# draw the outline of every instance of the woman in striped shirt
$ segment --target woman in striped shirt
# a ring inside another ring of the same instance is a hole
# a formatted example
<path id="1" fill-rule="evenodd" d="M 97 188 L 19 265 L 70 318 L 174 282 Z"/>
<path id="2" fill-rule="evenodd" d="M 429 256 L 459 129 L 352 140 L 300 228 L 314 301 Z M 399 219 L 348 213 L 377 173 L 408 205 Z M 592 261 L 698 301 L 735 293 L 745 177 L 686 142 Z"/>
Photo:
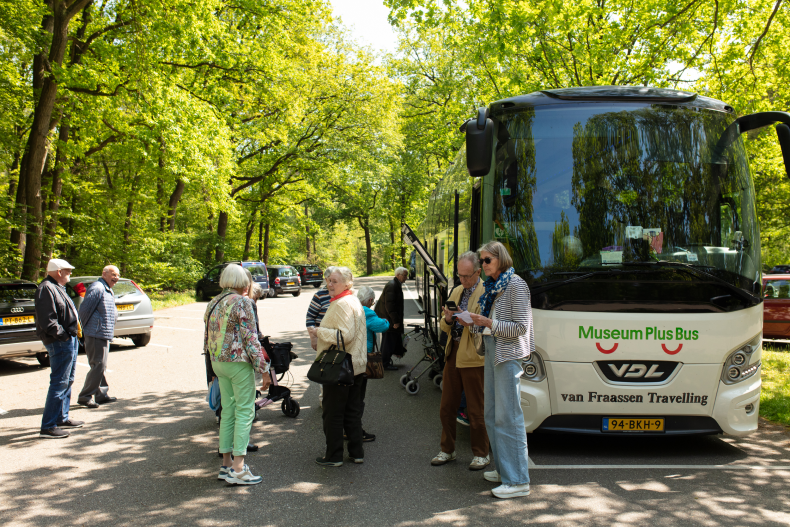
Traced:
<path id="1" fill-rule="evenodd" d="M 485 292 L 480 299 L 481 315 L 471 314 L 475 333 L 482 333 L 485 352 L 484 378 L 485 416 L 486 429 L 489 437 L 494 470 L 483 473 L 486 480 L 502 484 L 491 491 L 493 495 L 500 498 L 512 498 L 530 495 L 529 484 L 527 441 L 522 409 L 520 403 L 520 387 L 521 363 L 534 349 L 534 337 L 529 289 L 525 281 L 515 274 L 512 259 L 504 245 L 493 240 L 479 249 L 480 262 L 487 278 L 484 284 Z"/>

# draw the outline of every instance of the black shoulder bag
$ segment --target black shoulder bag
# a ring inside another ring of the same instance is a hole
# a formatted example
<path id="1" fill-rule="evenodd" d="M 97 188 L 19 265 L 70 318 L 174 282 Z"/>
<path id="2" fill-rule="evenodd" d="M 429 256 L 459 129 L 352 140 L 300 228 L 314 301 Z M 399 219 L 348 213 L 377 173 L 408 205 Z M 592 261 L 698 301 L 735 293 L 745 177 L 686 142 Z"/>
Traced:
<path id="1" fill-rule="evenodd" d="M 350 386 L 354 384 L 354 373 L 351 355 L 345 351 L 345 344 L 341 331 L 337 329 L 337 342 L 318 356 L 310 368 L 307 375 L 308 379 L 319 384 L 331 385 Z"/>

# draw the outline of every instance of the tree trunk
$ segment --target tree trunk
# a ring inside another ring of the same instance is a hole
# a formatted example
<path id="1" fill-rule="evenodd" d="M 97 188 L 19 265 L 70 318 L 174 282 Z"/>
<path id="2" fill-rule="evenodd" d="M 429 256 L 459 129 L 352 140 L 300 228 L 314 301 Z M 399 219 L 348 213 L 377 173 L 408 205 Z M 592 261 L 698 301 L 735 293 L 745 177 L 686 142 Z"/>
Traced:
<path id="1" fill-rule="evenodd" d="M 17 180 L 11 179 L 9 181 L 9 185 L 7 190 L 7 194 L 9 201 L 13 198 L 15 198 L 19 174 L 17 173 Z M 19 168 L 20 154 L 18 151 L 14 153 L 13 161 L 9 171 L 10 177 L 15 172 L 18 172 Z M 8 212 L 7 217 L 8 218 L 12 217 L 13 213 L 13 207 L 14 206 L 10 207 Z"/>
<path id="2" fill-rule="evenodd" d="M 263 251 L 262 260 L 267 266 L 269 262 L 269 249 L 270 227 L 270 223 L 266 222 L 265 227 L 263 245 Z"/>
<path id="3" fill-rule="evenodd" d="M 67 232 L 68 234 L 68 241 L 67 260 L 73 259 L 75 252 L 75 248 L 73 239 L 75 223 L 74 216 L 76 216 L 78 199 L 76 191 L 73 191 L 71 201 L 71 213 L 68 222 Z"/>
<path id="4" fill-rule="evenodd" d="M 50 4 L 52 13 L 44 16 L 42 26 L 45 31 L 52 33 L 52 39 L 48 55 L 44 60 L 43 54 L 36 55 L 41 69 L 33 72 L 34 77 L 42 79 L 41 90 L 37 93 L 33 121 L 28 138 L 26 152 L 28 157 L 24 172 L 26 205 L 30 215 L 22 274 L 24 278 L 34 281 L 38 280 L 41 255 L 41 246 L 42 226 L 41 177 L 50 146 L 48 138 L 52 125 L 52 120 L 57 94 L 57 85 L 51 71 L 52 65 L 62 66 L 68 42 L 68 27 L 71 19 L 88 4 L 91 0 L 75 0 L 69 5 L 63 0 L 51 0 Z"/>
<path id="5" fill-rule="evenodd" d="M 257 210 L 255 210 L 246 225 L 245 240 L 245 245 L 243 253 L 242 261 L 248 260 L 250 254 L 251 246 L 251 241 L 252 237 L 255 227 L 255 219 Z"/>
<path id="6" fill-rule="evenodd" d="M 313 232 L 312 236 L 313 248 L 313 253 L 317 258 L 317 253 L 316 244 L 315 235 Z"/>
<path id="7" fill-rule="evenodd" d="M 133 207 L 134 203 L 133 198 L 136 195 L 138 183 L 140 178 L 139 172 L 133 180 L 130 194 L 130 198 L 127 202 L 126 216 L 123 229 L 124 247 L 129 247 L 130 245 L 131 221 L 133 213 Z M 122 254 L 122 258 L 120 267 L 121 275 L 123 276 L 127 274 L 128 266 L 128 252 L 124 251 Z"/>
<path id="8" fill-rule="evenodd" d="M 23 155 L 20 166 L 19 177 L 17 184 L 15 204 L 13 210 L 13 214 L 11 218 L 12 224 L 18 226 L 11 229 L 10 242 L 17 247 L 20 255 L 24 254 L 26 238 L 26 208 L 25 189 L 26 187 L 24 178 L 25 174 L 23 168 L 26 163 L 26 155 Z"/>
<path id="9" fill-rule="evenodd" d="M 305 242 L 306 240 L 306 257 L 309 262 L 311 257 L 310 236 L 309 220 L 308 209 L 308 205 L 306 201 L 304 204 L 305 219 L 306 235 Z"/>
<path id="10" fill-rule="evenodd" d="M 225 258 L 225 254 L 224 249 L 227 229 L 228 221 L 228 213 L 223 211 L 219 215 L 217 228 L 218 244 L 216 249 L 215 258 L 216 262 L 223 262 Z"/>
<path id="11" fill-rule="evenodd" d="M 369 217 L 367 216 L 363 218 L 358 218 L 359 226 L 364 230 L 366 247 L 366 274 L 370 276 L 373 272 L 372 265 L 372 247 L 370 231 Z"/>
<path id="12" fill-rule="evenodd" d="M 58 218 L 58 213 L 62 191 L 62 176 L 65 155 L 60 145 L 56 153 L 55 166 L 52 172 L 51 193 L 48 208 L 49 216 L 45 236 L 45 256 L 47 261 L 52 258 L 54 247 L 55 235 Z M 70 127 L 68 117 L 62 121 L 59 132 L 59 140 L 61 146 L 69 141 Z"/>
<path id="13" fill-rule="evenodd" d="M 263 261 L 263 241 L 262 243 L 263 235 L 263 230 L 264 224 L 262 219 L 258 226 L 258 261 Z"/>
<path id="14" fill-rule="evenodd" d="M 169 200 L 168 217 L 169 231 L 174 232 L 175 230 L 175 219 L 176 209 L 184 191 L 185 187 L 185 181 L 179 178 L 176 183 L 176 187 L 171 195 Z"/>

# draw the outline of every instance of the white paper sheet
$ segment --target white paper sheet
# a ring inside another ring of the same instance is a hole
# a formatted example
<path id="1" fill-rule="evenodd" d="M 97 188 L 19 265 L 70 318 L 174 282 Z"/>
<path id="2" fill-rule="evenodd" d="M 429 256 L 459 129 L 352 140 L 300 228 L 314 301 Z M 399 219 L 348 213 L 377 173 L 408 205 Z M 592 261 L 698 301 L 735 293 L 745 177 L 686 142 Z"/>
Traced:
<path id="1" fill-rule="evenodd" d="M 471 324 L 473 321 L 471 315 L 468 311 L 462 311 L 464 312 L 457 313 L 453 315 L 453 316 L 458 318 L 467 323 Z"/>

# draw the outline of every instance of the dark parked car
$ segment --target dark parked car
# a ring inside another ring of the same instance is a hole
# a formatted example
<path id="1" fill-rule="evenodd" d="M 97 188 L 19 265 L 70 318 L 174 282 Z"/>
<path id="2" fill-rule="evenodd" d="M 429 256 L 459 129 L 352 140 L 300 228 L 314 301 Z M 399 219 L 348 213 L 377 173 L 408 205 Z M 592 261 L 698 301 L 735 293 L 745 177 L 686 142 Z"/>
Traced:
<path id="1" fill-rule="evenodd" d="M 301 280 L 295 268 L 285 265 L 272 265 L 268 267 L 270 289 L 269 296 L 275 297 L 279 294 L 290 293 L 295 297 L 299 296 L 301 292 Z"/>
<path id="2" fill-rule="evenodd" d="M 49 358 L 44 345 L 35 333 L 35 306 L 34 301 L 37 284 L 29 281 L 16 279 L 0 279 L 0 358 L 8 358 L 30 356 L 35 356 L 42 366 L 49 366 Z"/>
<path id="3" fill-rule="evenodd" d="M 263 290 L 263 294 L 262 299 L 270 295 L 269 278 L 267 272 L 267 267 L 265 263 L 257 261 L 231 261 L 217 265 L 207 272 L 196 284 L 196 295 L 199 300 L 205 301 L 220 293 L 219 278 L 225 267 L 230 264 L 236 264 L 241 266 L 250 271 L 256 283 L 260 285 Z"/>
<path id="4" fill-rule="evenodd" d="M 121 278 L 112 289 L 118 317 L 114 327 L 114 337 L 130 338 L 136 347 L 144 347 L 150 342 L 152 329 L 154 324 L 154 316 L 151 301 L 145 292 L 133 281 L 129 279 Z M 101 276 L 82 276 L 80 277 L 71 277 L 66 286 L 67 291 L 78 310 L 83 300 L 83 295 L 79 294 L 76 289 L 86 291 Z M 86 289 L 79 288 L 77 284 L 82 284 Z"/>
<path id="5" fill-rule="evenodd" d="M 316 288 L 320 287 L 323 281 L 323 272 L 319 266 L 312 265 L 295 264 L 291 266 L 295 268 L 299 275 L 303 286 L 312 285 Z"/>
<path id="6" fill-rule="evenodd" d="M 790 338 L 790 274 L 779 274 L 775 275 L 767 275 L 763 277 L 764 295 L 764 315 L 763 336 L 767 338 L 787 339 Z"/>
<path id="7" fill-rule="evenodd" d="M 775 266 L 770 270 L 768 274 L 774 275 L 775 274 L 790 274 L 790 265 L 779 265 Z"/>

